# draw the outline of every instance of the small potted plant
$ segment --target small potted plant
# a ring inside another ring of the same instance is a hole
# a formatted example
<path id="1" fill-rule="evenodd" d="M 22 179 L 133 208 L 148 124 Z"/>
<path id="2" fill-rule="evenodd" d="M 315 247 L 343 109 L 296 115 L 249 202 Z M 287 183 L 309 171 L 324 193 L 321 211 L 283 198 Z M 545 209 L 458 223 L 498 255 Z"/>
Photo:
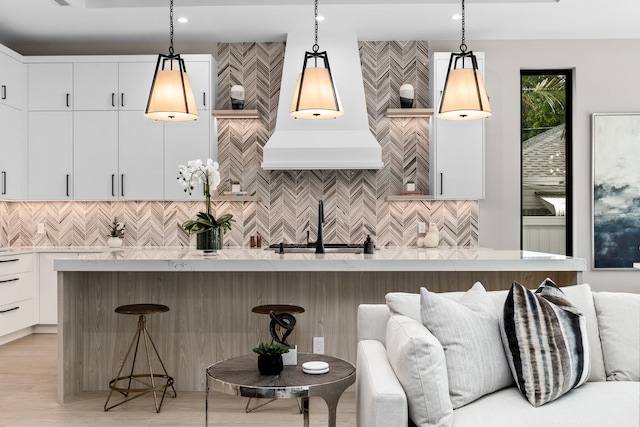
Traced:
<path id="1" fill-rule="evenodd" d="M 239 181 L 237 180 L 232 180 L 231 185 L 231 191 L 235 193 L 240 193 L 241 191 L 241 186 Z"/>
<path id="2" fill-rule="evenodd" d="M 110 226 L 110 234 L 106 237 L 108 237 L 108 246 L 114 248 L 118 248 L 122 246 L 124 235 L 124 230 L 126 225 L 119 223 L 116 216 Z"/>
<path id="3" fill-rule="evenodd" d="M 267 343 L 260 343 L 258 347 L 254 348 L 253 351 L 258 354 L 258 369 L 262 375 L 278 375 L 283 369 L 283 365 L 282 354 L 289 352 L 289 348 L 283 345 L 275 343 L 265 344 Z"/>

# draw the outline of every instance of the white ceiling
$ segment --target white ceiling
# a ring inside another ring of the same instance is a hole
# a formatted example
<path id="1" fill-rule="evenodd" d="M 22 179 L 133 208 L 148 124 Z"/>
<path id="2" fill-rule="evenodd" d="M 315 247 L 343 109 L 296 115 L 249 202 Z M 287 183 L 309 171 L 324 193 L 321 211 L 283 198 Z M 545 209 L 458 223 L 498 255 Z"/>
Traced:
<path id="1" fill-rule="evenodd" d="M 69 6 L 59 6 L 64 0 L 0 0 L 0 43 L 26 55 L 45 54 L 135 53 L 155 53 L 167 50 L 169 42 L 169 0 L 66 0 Z M 473 40 L 530 39 L 599 39 L 640 38 L 640 26 L 637 22 L 640 11 L 639 0 L 481 0 L 466 0 L 466 38 L 471 49 Z M 174 43 L 177 53 L 185 46 L 192 53 L 214 50 L 206 48 L 220 42 L 266 41 L 283 41 L 289 31 L 313 31 L 313 0 L 174 0 L 174 17 L 188 16 L 189 22 L 184 24 L 175 23 Z M 320 46 L 322 46 L 322 33 L 333 28 L 353 28 L 360 40 L 460 40 L 461 23 L 449 17 L 460 10 L 460 0 L 320 0 L 319 11 L 327 19 L 320 23 Z"/>

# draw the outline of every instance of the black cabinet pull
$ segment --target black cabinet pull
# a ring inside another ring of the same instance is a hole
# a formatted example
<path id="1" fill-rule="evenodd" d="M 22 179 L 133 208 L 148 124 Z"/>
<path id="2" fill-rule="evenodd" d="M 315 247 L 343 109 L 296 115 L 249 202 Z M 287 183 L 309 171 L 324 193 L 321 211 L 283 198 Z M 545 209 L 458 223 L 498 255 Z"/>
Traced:
<path id="1" fill-rule="evenodd" d="M 112 192 L 111 190 L 112 196 L 113 197 L 115 197 L 115 174 L 112 174 L 111 180 Z"/>
<path id="2" fill-rule="evenodd" d="M 17 306 L 9 309 L 4 310 L 0 310 L 0 314 L 5 313 L 12 311 L 17 310 L 21 307 Z"/>
<path id="3" fill-rule="evenodd" d="M 66 95 L 66 107 L 70 107 L 70 95 L 68 92 Z"/>
<path id="4" fill-rule="evenodd" d="M 124 174 L 121 174 L 121 196 L 125 197 L 123 196 L 125 195 L 124 193 Z"/>
<path id="5" fill-rule="evenodd" d="M 2 195 L 6 195 L 7 193 L 7 186 L 6 179 L 7 175 L 6 171 L 2 171 Z"/>
<path id="6" fill-rule="evenodd" d="M 19 259 L 17 258 L 15 259 L 10 259 L 4 260 L 0 260 L 0 263 L 15 262 L 19 261 Z"/>
<path id="7" fill-rule="evenodd" d="M 125 105 L 124 100 L 125 94 L 123 93 L 121 93 L 121 106 L 124 107 Z"/>
<path id="8" fill-rule="evenodd" d="M 112 101 L 112 107 L 113 107 L 117 106 L 115 104 L 115 93 L 112 93 L 111 99 Z"/>
<path id="9" fill-rule="evenodd" d="M 70 176 L 68 173 L 66 176 L 66 196 L 68 197 L 70 196 L 69 189 L 69 180 Z"/>
<path id="10" fill-rule="evenodd" d="M 13 279 L 1 280 L 0 279 L 0 283 L 7 283 L 21 280 L 18 278 L 11 278 Z"/>
<path id="11" fill-rule="evenodd" d="M 443 173 L 440 173 L 440 195 L 443 195 Z"/>
<path id="12" fill-rule="evenodd" d="M 203 106 L 206 107 L 206 92 L 203 92 Z"/>
<path id="13" fill-rule="evenodd" d="M 7 93 L 6 89 L 7 89 L 6 85 L 2 85 L 2 99 L 5 100 L 7 99 Z"/>

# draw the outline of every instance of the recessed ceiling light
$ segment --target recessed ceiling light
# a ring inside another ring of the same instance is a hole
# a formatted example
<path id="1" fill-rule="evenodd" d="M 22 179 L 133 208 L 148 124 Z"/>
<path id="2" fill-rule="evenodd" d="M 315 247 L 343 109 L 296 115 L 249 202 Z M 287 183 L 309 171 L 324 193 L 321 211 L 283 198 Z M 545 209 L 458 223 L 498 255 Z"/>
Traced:
<path id="1" fill-rule="evenodd" d="M 455 15 L 454 13 L 451 17 L 452 20 L 460 20 L 462 18 L 461 14 L 457 13 Z"/>
<path id="2" fill-rule="evenodd" d="M 180 23 L 186 23 L 188 22 L 188 18 L 186 17 L 180 17 L 176 20 Z"/>

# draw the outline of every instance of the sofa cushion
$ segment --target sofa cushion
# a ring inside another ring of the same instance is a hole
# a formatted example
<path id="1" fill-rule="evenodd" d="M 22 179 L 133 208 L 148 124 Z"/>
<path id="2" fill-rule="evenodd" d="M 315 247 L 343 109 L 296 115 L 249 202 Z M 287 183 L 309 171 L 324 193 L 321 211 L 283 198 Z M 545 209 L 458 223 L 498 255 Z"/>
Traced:
<path id="1" fill-rule="evenodd" d="M 599 335 L 598 323 L 591 289 L 588 284 L 581 284 L 561 288 L 567 297 L 586 317 L 589 342 L 590 364 L 590 370 L 589 381 L 602 381 L 606 379 L 601 345 Z M 386 302 L 391 313 L 405 315 L 421 322 L 420 307 L 420 293 L 411 293 L 393 292 L 386 295 Z M 501 317 L 508 290 L 486 292 L 493 302 L 495 314 Z M 452 301 L 459 301 L 465 293 L 461 292 L 446 292 L 437 294 Z"/>
<path id="2" fill-rule="evenodd" d="M 533 406 L 539 406 L 556 399 L 587 380 L 589 369 L 589 348 L 584 315 L 568 301 L 565 295 L 552 280 L 548 279 L 533 293 L 518 283 L 514 282 L 505 302 L 501 331 L 505 349 L 516 384 L 522 393 Z"/>
<path id="3" fill-rule="evenodd" d="M 640 381 L 640 294 L 601 292 L 595 292 L 594 297 L 595 307 L 597 315 L 604 358 L 604 362 L 607 380 L 626 381 Z"/>
<path id="4" fill-rule="evenodd" d="M 556 400 L 539 407 L 534 407 L 526 401 L 516 387 L 510 387 L 485 396 L 472 403 L 454 411 L 453 416 L 454 426 L 495 427 L 638 427 L 640 418 L 640 385 L 632 382 L 603 382 L 589 382 Z"/>
<path id="5" fill-rule="evenodd" d="M 457 303 L 430 291 L 425 288 L 421 288 L 421 309 L 422 321 L 438 340 L 444 349 L 449 385 L 449 392 L 454 409 L 467 404 L 482 396 L 513 384 L 509 366 L 502 345 L 499 328 L 499 317 L 495 312 L 492 302 L 481 283 L 477 282 Z"/>
<path id="6" fill-rule="evenodd" d="M 419 427 L 437 427 L 451 426 L 452 406 L 448 391 L 447 369 L 443 349 L 438 341 L 422 324 L 411 318 L 400 315 L 392 315 L 387 324 L 387 358 L 406 394 L 409 408 L 409 417 Z"/>

